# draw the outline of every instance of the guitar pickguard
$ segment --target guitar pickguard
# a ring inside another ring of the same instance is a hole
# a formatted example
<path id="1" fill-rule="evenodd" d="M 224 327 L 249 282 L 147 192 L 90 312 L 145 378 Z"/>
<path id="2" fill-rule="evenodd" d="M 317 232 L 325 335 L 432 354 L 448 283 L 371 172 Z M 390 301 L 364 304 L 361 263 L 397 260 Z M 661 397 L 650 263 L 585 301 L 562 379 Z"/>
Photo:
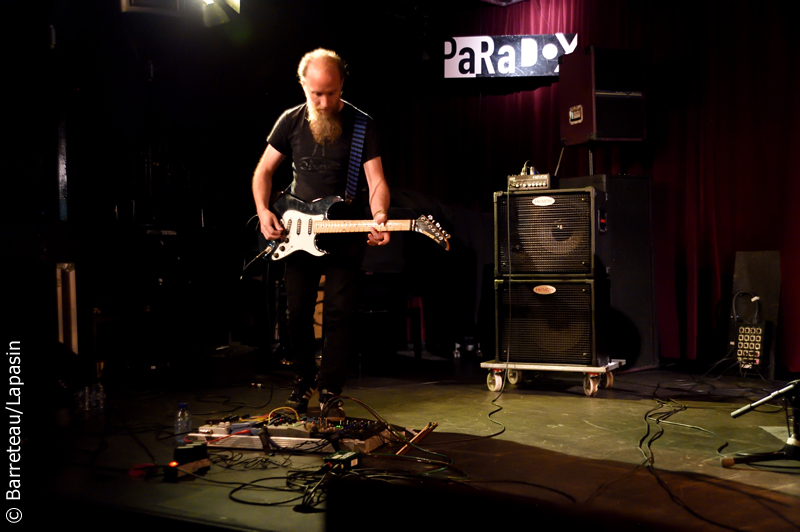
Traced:
<path id="1" fill-rule="evenodd" d="M 313 221 L 318 220 L 327 220 L 330 207 L 334 204 L 344 200 L 337 196 L 320 199 L 310 203 L 304 202 L 288 193 L 283 193 L 272 208 L 280 219 L 286 231 L 285 237 L 277 246 L 271 255 L 269 260 L 279 260 L 298 250 L 307 252 L 315 256 L 321 256 L 328 253 L 317 246 L 316 235 L 313 231 Z"/>
<path id="2" fill-rule="evenodd" d="M 310 215 L 292 210 L 286 212 L 282 220 L 287 231 L 285 238 L 277 247 L 270 258 L 273 260 L 278 260 L 298 250 L 305 251 L 315 256 L 321 256 L 328 253 L 319 248 L 316 243 L 316 236 L 312 230 L 312 225 L 314 220 L 324 220 L 326 216 L 322 214 L 314 215 Z"/>

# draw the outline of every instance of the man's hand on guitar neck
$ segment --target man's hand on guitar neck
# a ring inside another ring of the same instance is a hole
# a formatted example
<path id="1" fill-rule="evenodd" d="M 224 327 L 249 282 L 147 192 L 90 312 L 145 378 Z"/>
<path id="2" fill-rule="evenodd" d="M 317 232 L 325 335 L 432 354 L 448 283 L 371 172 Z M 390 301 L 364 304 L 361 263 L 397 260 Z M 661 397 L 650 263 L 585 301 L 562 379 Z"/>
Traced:
<path id="1" fill-rule="evenodd" d="M 368 245 L 372 246 L 389 244 L 390 239 L 390 232 L 386 231 L 380 231 L 374 227 L 371 227 L 368 236 Z M 384 224 L 388 221 L 388 217 L 386 213 L 380 210 L 374 217 L 374 221 L 376 225 Z"/>
<path id="2" fill-rule="evenodd" d="M 264 209 L 258 213 L 261 231 L 267 240 L 278 240 L 283 238 L 284 233 L 284 229 L 279 219 L 273 212 L 268 209 Z"/>

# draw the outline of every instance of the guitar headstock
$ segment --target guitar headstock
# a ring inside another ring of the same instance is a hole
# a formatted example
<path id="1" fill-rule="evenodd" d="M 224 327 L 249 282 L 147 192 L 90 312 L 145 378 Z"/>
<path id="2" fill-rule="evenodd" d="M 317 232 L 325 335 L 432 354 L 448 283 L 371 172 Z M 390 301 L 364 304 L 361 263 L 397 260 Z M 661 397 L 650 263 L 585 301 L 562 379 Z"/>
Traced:
<path id="1" fill-rule="evenodd" d="M 450 236 L 439 224 L 435 222 L 432 216 L 426 216 L 422 215 L 416 220 L 413 229 L 415 231 L 427 235 L 435 241 L 446 250 L 449 250 L 450 245 L 449 240 Z"/>

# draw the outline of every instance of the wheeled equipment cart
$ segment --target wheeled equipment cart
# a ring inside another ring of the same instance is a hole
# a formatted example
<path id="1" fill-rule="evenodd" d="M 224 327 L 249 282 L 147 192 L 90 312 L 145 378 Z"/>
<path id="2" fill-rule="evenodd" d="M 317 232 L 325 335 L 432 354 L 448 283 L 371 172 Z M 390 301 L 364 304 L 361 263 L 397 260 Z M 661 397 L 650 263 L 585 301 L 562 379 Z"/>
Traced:
<path id="1" fill-rule="evenodd" d="M 583 386 L 585 394 L 590 397 L 595 396 L 600 388 L 612 388 L 614 381 L 614 372 L 625 364 L 625 360 L 615 359 L 604 365 L 590 366 L 566 364 L 523 363 L 505 362 L 496 361 L 481 363 L 481 367 L 490 370 L 487 376 L 487 386 L 490 391 L 500 391 L 502 387 L 504 374 L 510 384 L 517 384 L 522 381 L 526 371 L 539 372 L 547 371 L 584 373 Z"/>

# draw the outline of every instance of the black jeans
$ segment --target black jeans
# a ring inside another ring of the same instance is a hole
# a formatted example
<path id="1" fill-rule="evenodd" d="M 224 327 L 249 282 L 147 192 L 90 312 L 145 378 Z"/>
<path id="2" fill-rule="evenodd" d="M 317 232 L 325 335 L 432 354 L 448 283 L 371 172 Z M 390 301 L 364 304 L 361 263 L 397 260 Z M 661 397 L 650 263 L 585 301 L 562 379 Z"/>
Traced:
<path id="1" fill-rule="evenodd" d="M 287 298 L 289 334 L 293 361 L 297 375 L 303 378 L 313 378 L 317 371 L 315 359 L 316 344 L 313 321 L 321 276 L 325 275 L 323 311 L 323 343 L 321 364 L 319 370 L 319 386 L 335 393 L 340 393 L 346 380 L 347 360 L 353 338 L 354 309 L 363 247 L 360 243 L 363 235 L 338 235 L 345 240 L 349 240 L 349 245 L 343 245 L 329 256 L 317 257 L 301 251 L 296 252 L 286 258 L 285 287 Z M 351 236 L 358 236 L 360 241 L 355 241 Z"/>

